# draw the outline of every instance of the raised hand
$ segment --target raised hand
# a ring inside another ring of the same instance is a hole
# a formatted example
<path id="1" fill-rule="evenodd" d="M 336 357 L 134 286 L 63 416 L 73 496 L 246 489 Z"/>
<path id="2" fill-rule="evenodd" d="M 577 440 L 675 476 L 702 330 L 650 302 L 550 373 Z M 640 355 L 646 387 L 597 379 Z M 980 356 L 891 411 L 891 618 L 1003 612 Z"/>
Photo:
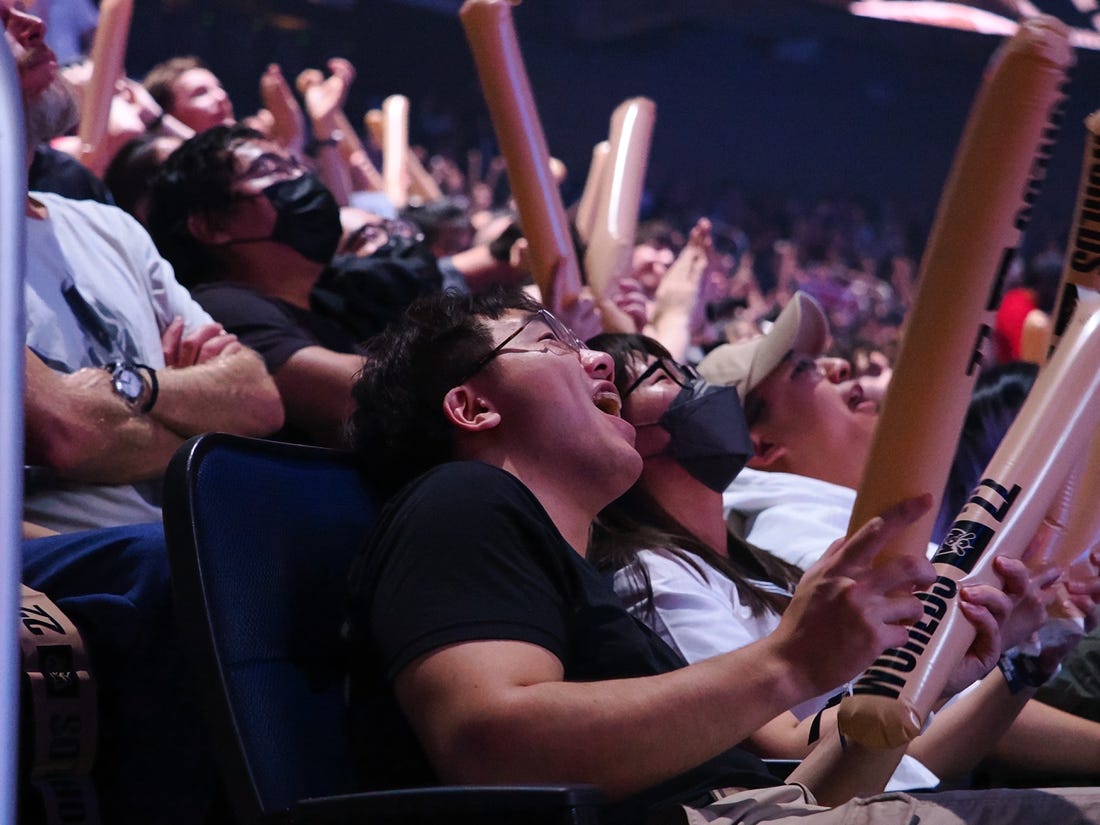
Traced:
<path id="1" fill-rule="evenodd" d="M 305 120 L 301 109 L 278 64 L 271 63 L 260 77 L 260 94 L 264 106 L 272 118 L 270 137 L 296 156 L 301 156 L 305 142 Z"/>
<path id="2" fill-rule="evenodd" d="M 901 529 L 919 519 L 931 505 L 931 496 L 926 494 L 903 501 L 865 524 L 850 537 L 833 543 L 820 560 L 810 568 L 802 578 L 775 634 L 781 654 L 809 684 L 809 694 L 828 692 L 863 671 L 882 651 L 905 643 L 909 625 L 923 617 L 923 606 L 914 593 L 931 585 L 935 578 L 934 566 L 922 556 L 899 554 L 879 558 L 880 551 Z"/>

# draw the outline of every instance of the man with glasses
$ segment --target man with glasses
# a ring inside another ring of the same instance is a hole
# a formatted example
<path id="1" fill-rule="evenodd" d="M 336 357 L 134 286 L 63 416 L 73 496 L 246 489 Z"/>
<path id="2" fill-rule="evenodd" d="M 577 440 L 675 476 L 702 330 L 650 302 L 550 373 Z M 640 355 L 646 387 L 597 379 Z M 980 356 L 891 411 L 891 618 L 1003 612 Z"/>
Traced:
<path id="1" fill-rule="evenodd" d="M 278 387 L 286 409 L 286 424 L 280 439 L 334 446 L 342 443 L 344 423 L 351 410 L 350 388 L 363 363 L 361 342 L 383 330 L 414 298 L 446 289 L 468 290 L 462 271 L 431 259 L 409 224 L 371 222 L 358 239 L 371 238 L 376 246 L 366 258 L 353 253 L 335 255 L 342 236 L 341 209 L 328 189 L 282 147 L 244 126 L 216 126 L 185 142 L 167 161 L 152 189 L 148 224 L 157 246 L 174 265 L 180 279 L 211 315 L 261 354 Z"/>
<path id="2" fill-rule="evenodd" d="M 928 500 L 913 499 L 875 520 L 807 573 L 775 633 L 752 646 L 690 666 L 627 614 L 605 581 L 584 558 L 590 525 L 597 512 L 631 486 L 642 469 L 632 426 L 620 418 L 611 356 L 585 349 L 543 309 L 522 295 L 441 296 L 415 302 L 404 318 L 371 343 L 366 371 L 355 386 L 354 438 L 364 471 L 379 490 L 396 491 L 350 573 L 346 634 L 352 670 L 348 693 L 354 737 L 366 785 L 383 788 L 438 784 L 591 783 L 609 798 L 601 821 L 637 824 L 658 807 L 718 803 L 705 812 L 708 821 L 829 823 L 920 822 L 1032 822 L 1058 811 L 1098 820 L 1100 797 L 1095 791 L 1015 794 L 1010 804 L 994 795 L 943 794 L 935 800 L 897 795 L 843 804 L 854 793 L 883 781 L 901 754 L 868 751 L 829 732 L 795 778 L 810 783 L 824 804 L 818 806 L 800 785 L 777 786 L 761 762 L 735 745 L 767 718 L 860 672 L 881 650 L 906 638 L 906 625 L 923 614 L 911 590 L 932 580 L 931 565 L 893 561 L 870 570 L 870 559 L 895 530 L 923 512 Z"/>

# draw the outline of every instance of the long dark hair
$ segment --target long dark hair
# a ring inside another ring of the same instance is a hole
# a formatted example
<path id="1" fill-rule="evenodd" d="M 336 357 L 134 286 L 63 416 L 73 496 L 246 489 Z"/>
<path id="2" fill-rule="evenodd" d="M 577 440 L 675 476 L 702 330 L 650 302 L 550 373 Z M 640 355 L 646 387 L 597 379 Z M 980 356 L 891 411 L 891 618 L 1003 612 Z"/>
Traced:
<path id="1" fill-rule="evenodd" d="M 663 550 L 676 556 L 691 566 L 706 580 L 709 567 L 733 581 L 741 599 L 755 618 L 770 612 L 782 613 L 790 599 L 757 584 L 761 580 L 792 592 L 803 571 L 727 531 L 727 559 L 694 536 L 689 528 L 680 524 L 637 485 L 606 507 L 597 517 L 591 533 L 588 552 L 588 559 L 602 570 L 625 570 L 634 595 L 639 596 L 645 619 L 651 618 L 653 611 L 652 585 L 646 568 L 636 561 L 639 549 Z M 610 353 L 615 363 L 615 383 L 622 394 L 632 381 L 631 363 L 636 359 L 651 356 L 671 359 L 670 353 L 657 341 L 644 335 L 604 333 L 588 341 L 588 347 Z"/>

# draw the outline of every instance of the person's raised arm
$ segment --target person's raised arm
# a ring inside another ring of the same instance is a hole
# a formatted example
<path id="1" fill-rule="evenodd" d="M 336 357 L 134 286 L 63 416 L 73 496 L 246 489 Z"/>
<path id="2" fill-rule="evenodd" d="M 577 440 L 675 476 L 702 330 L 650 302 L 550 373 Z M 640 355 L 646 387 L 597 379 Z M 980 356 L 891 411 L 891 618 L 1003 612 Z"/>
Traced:
<path id="1" fill-rule="evenodd" d="M 763 723 L 784 710 L 855 675 L 884 649 L 904 642 L 907 624 L 923 615 L 912 589 L 932 583 L 932 568 L 924 559 L 900 558 L 872 567 L 871 560 L 889 537 L 928 509 L 929 496 L 909 500 L 872 521 L 847 540 L 835 544 L 804 578 L 776 632 L 745 648 L 661 675 L 593 682 L 565 682 L 561 662 L 546 649 L 520 641 L 475 641 L 440 648 L 416 659 L 397 674 L 395 688 L 399 701 L 442 779 L 449 782 L 542 782 L 579 781 L 595 783 L 612 798 L 625 796 L 677 775 L 736 745 Z"/>
<path id="2" fill-rule="evenodd" d="M 349 61 L 339 58 L 328 60 L 328 66 L 332 74 L 327 78 L 317 69 L 308 69 L 299 74 L 295 84 L 303 97 L 307 114 L 310 119 L 315 148 L 315 157 L 319 175 L 341 205 L 347 205 L 352 186 L 351 175 L 341 147 L 347 137 L 344 132 L 347 122 L 342 109 L 351 83 L 355 76 L 355 69 Z"/>

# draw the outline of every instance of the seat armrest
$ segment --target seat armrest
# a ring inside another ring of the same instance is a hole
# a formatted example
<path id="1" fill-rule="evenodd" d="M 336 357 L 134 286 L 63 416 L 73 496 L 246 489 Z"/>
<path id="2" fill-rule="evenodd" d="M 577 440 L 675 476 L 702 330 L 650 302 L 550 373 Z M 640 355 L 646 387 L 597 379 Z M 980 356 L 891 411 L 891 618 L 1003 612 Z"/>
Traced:
<path id="1" fill-rule="evenodd" d="M 606 800 L 597 788 L 587 785 L 565 786 L 446 786 L 380 791 L 301 800 L 290 811 L 290 822 L 320 824 L 412 821 L 498 823 L 560 823 L 564 825 L 596 825 L 600 807 Z"/>

